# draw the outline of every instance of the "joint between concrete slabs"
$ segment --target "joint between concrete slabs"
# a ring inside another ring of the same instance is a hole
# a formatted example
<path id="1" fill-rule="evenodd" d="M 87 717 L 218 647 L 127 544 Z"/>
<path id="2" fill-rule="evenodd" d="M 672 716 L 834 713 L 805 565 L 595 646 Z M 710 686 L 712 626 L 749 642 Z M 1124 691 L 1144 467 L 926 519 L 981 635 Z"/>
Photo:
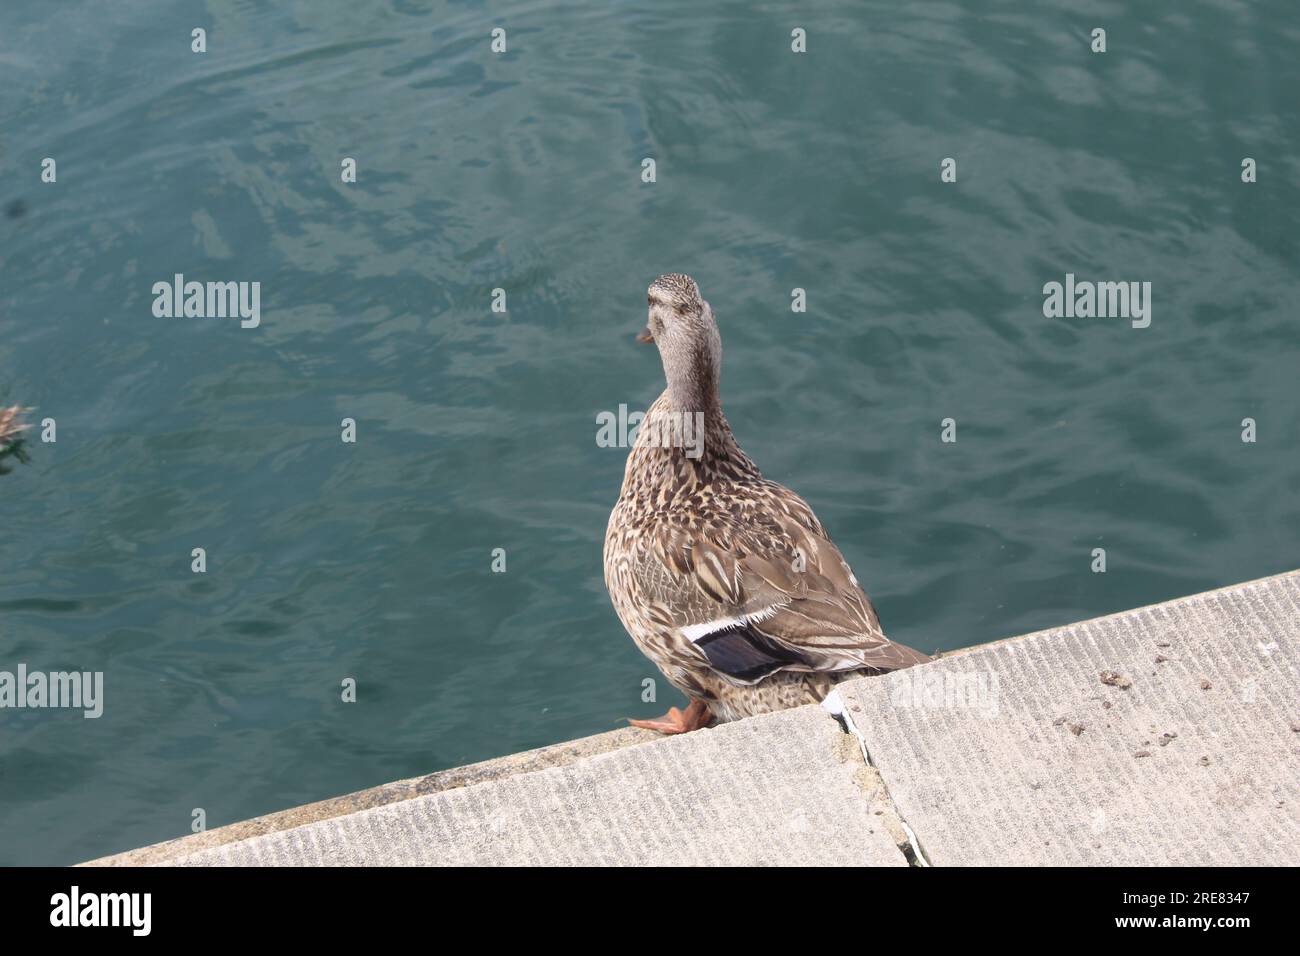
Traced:
<path id="1" fill-rule="evenodd" d="M 899 852 L 903 855 L 909 866 L 927 868 L 932 865 L 919 838 L 904 818 L 901 811 L 891 794 L 882 773 L 872 760 L 865 738 L 857 728 L 837 692 L 833 690 L 822 706 L 839 725 L 846 736 L 856 742 L 855 749 L 861 757 L 870 778 L 874 780 L 885 808 L 883 818 Z"/>

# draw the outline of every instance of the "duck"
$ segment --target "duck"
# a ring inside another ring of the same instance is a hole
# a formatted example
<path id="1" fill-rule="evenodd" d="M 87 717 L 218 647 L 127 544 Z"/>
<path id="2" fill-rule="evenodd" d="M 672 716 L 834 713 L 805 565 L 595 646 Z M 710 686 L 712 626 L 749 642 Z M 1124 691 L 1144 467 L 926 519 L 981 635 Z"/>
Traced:
<path id="1" fill-rule="evenodd" d="M 691 276 L 675 273 L 660 276 L 647 288 L 648 321 L 637 340 L 657 345 L 667 386 L 642 418 L 627 459 L 620 495 L 610 515 L 604 546 L 604 580 L 617 616 L 637 647 L 690 702 L 656 719 L 628 720 L 631 725 L 666 734 L 680 734 L 712 725 L 822 701 L 839 681 L 898 670 L 930 661 L 926 654 L 887 639 L 873 604 L 810 506 L 793 491 L 765 477 L 736 441 L 720 402 L 721 338 L 714 312 Z"/>
<path id="2" fill-rule="evenodd" d="M 27 426 L 21 420 L 21 415 L 25 410 L 17 405 L 7 408 L 0 407 L 0 449 L 16 441 Z"/>

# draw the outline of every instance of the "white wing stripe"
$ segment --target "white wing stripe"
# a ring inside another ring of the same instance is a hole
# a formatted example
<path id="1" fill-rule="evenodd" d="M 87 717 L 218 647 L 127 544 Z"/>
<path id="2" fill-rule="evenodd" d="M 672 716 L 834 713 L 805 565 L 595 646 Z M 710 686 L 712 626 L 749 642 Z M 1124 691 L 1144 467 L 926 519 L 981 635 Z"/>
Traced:
<path id="1" fill-rule="evenodd" d="M 782 605 L 777 604 L 740 617 L 721 618 L 711 621 L 683 626 L 680 630 L 682 635 L 692 643 L 698 642 L 701 638 L 718 631 L 761 621 L 771 617 Z"/>

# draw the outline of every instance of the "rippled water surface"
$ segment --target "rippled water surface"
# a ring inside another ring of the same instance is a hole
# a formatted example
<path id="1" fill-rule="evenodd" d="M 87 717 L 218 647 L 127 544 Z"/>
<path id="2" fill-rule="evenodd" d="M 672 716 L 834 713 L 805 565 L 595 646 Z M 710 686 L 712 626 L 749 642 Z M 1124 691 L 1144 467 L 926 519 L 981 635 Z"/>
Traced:
<path id="1" fill-rule="evenodd" d="M 626 452 L 595 443 L 597 412 L 648 405 L 663 382 L 654 351 L 635 346 L 648 284 L 661 271 L 693 273 L 717 312 L 726 348 L 723 400 L 740 441 L 766 472 L 807 497 L 853 564 L 894 638 L 928 651 L 969 645 L 1290 569 L 1300 564 L 1297 259 L 1300 230 L 1300 11 L 1289 3 L 1098 4 L 1083 17 L 1072 3 L 553 3 L 432 5 L 412 0 L 215 0 L 192 4 L 122 0 L 0 6 L 0 400 L 57 420 L 57 444 L 28 441 L 29 460 L 0 477 L 0 668 L 104 671 L 105 713 L 0 710 L 0 863 L 68 863 L 183 834 L 200 806 L 210 827 L 395 779 L 612 728 L 677 701 L 663 682 L 658 704 L 641 703 L 641 680 L 656 674 L 622 631 L 603 590 L 600 549 Z M 1152 283 L 1152 324 L 1043 317 L 1041 287 L 1066 275 Z M 153 317 L 151 286 L 173 277 L 261 282 L 262 323 Z M 1108 53 L 1088 51 L 1093 26 L 1108 28 Z M 808 54 L 789 52 L 794 26 L 808 30 Z M 338 440 L 342 417 L 358 421 L 356 445 Z M 194 26 L 208 30 L 208 53 L 189 51 Z M 40 183 L 42 158 L 57 159 L 57 184 Z M 958 160 L 958 182 L 940 183 L 942 158 Z M 358 182 L 339 181 L 343 156 L 357 159 Z M 489 51 L 494 26 L 507 29 L 508 53 Z M 1095 547 L 1107 549 L 1108 573 L 1089 573 Z M 808 312 L 790 312 L 792 288 L 807 289 Z M 1258 443 L 1239 440 L 1244 417 L 1258 420 Z M 657 183 L 640 182 L 642 158 L 657 159 Z M 1259 182 L 1240 182 L 1245 156 L 1258 161 Z M 207 549 L 207 574 L 189 570 L 194 547 Z M 345 677 L 357 679 L 358 702 L 339 702 Z M 938 440 L 945 417 L 957 419 L 957 443 Z M 506 549 L 507 573 L 490 573 L 492 549 Z M 489 310 L 496 287 L 507 289 L 507 314 Z"/>

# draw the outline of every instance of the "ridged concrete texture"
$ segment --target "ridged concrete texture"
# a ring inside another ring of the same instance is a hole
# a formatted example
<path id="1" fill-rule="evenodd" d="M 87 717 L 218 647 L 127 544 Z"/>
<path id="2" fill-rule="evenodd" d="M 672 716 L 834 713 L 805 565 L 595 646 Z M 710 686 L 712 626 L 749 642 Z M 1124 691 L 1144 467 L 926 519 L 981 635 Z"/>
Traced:
<path id="1" fill-rule="evenodd" d="M 1186 865 L 1300 865 L 1300 577 L 1297 572 L 1001 642 L 881 679 L 855 682 L 840 691 L 903 820 L 912 828 L 933 865 Z"/>
<path id="2" fill-rule="evenodd" d="M 820 708 L 812 706 L 600 754 L 567 766 L 526 773 L 378 807 L 202 851 L 174 860 L 178 865 L 572 865 L 721 865 L 906 866 L 907 861 L 889 830 L 878 782 L 862 762 L 856 743 Z"/>

